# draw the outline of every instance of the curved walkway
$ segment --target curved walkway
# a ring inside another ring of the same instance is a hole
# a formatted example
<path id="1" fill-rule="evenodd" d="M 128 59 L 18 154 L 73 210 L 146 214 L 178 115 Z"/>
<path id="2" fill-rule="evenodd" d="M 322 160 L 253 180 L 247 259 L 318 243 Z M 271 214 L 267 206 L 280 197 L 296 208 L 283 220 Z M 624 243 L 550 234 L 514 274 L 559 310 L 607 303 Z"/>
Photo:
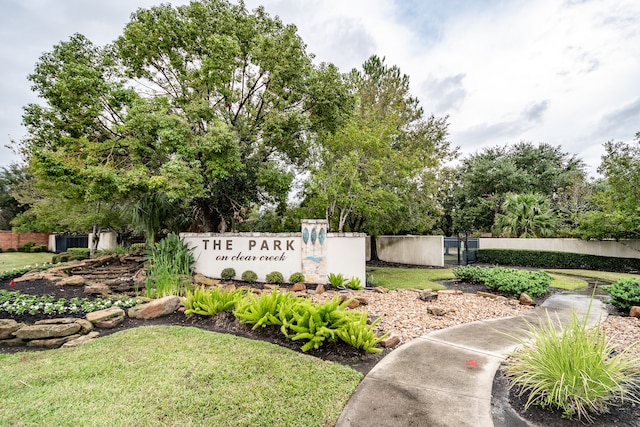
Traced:
<path id="1" fill-rule="evenodd" d="M 559 327 L 565 326 L 574 309 L 581 320 L 587 314 L 591 300 L 590 296 L 570 294 L 556 294 L 547 299 L 540 307 L 524 315 L 474 322 L 436 331 L 415 339 L 395 350 L 383 359 L 367 374 L 351 397 L 337 422 L 336 427 L 380 426 L 477 427 L 494 426 L 491 403 L 492 385 L 494 376 L 501 363 L 519 344 L 519 340 L 528 337 L 528 324 L 535 324 L 548 315 L 559 320 Z M 605 319 L 607 314 L 601 301 L 594 298 L 587 324 L 592 326 Z"/>

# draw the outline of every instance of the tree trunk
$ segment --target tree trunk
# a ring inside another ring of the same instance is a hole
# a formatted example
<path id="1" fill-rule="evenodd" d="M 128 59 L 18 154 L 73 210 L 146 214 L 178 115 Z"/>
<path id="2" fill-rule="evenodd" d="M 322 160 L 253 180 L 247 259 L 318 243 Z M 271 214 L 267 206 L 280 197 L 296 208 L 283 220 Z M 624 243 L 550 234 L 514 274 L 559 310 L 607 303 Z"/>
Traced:
<path id="1" fill-rule="evenodd" d="M 370 255 L 371 261 L 377 261 L 379 260 L 377 252 L 377 247 L 376 236 L 371 234 L 370 239 Z"/>
<path id="2" fill-rule="evenodd" d="M 93 258 L 97 250 L 100 238 L 101 230 L 101 226 L 98 224 L 93 224 L 92 231 L 92 240 L 90 243 L 90 257 Z"/>

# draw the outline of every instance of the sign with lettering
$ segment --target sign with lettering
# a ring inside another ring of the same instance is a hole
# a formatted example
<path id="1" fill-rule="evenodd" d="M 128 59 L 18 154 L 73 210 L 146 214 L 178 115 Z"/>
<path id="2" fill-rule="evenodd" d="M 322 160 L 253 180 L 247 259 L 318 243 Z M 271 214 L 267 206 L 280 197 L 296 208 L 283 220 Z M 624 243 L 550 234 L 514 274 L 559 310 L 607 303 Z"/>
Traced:
<path id="1" fill-rule="evenodd" d="M 243 272 L 250 270 L 256 273 L 259 281 L 265 282 L 267 274 L 276 271 L 282 273 L 286 281 L 292 273 L 303 273 L 307 283 L 327 283 L 327 273 L 343 274 L 345 278 L 358 277 L 364 285 L 366 281 L 365 235 L 357 233 L 342 233 L 338 235 L 326 232 L 328 228 L 325 220 L 302 220 L 301 233 L 184 233 L 180 235 L 193 250 L 193 254 L 196 260 L 195 271 L 209 277 L 220 278 L 222 270 L 232 267 L 236 272 L 236 279 L 240 279 Z"/>

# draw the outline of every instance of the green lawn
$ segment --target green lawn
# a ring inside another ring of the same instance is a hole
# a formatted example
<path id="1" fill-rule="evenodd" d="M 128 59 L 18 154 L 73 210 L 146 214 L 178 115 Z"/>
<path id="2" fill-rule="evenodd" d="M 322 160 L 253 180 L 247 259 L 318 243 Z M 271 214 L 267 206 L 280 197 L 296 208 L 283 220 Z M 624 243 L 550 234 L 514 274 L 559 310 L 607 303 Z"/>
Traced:
<path id="1" fill-rule="evenodd" d="M 47 252 L 28 253 L 16 252 L 4 252 L 0 254 L 0 272 L 24 267 L 30 265 L 41 264 L 46 262 L 51 263 L 53 255 Z"/>
<path id="2" fill-rule="evenodd" d="M 586 287 L 588 284 L 585 280 L 575 277 L 568 276 L 555 273 L 549 273 L 553 280 L 550 286 L 554 288 L 569 290 L 574 290 Z"/>
<path id="3" fill-rule="evenodd" d="M 190 327 L 151 326 L 131 329 L 102 338 L 80 347 L 47 351 L 0 355 L 0 425 L 113 426 L 165 426 L 188 425 L 243 426 L 332 426 L 362 377 L 360 373 L 346 366 L 324 361 L 265 342 L 249 340 L 226 334 L 218 334 Z"/>
<path id="4" fill-rule="evenodd" d="M 375 286 L 381 286 L 390 289 L 408 288 L 417 289 L 425 289 L 430 288 L 434 290 L 438 290 L 445 289 L 445 286 L 435 282 L 442 280 L 453 279 L 455 278 L 451 269 L 440 269 L 400 268 L 378 267 L 367 267 L 367 275 L 369 279 L 373 278 L 373 282 Z"/>
<path id="5" fill-rule="evenodd" d="M 612 283 L 620 279 L 627 278 L 640 278 L 640 275 L 623 273 L 608 272 L 602 271 L 583 270 L 575 269 L 551 269 L 545 270 L 549 273 L 554 273 L 571 276 L 575 276 L 579 277 L 597 279 L 602 280 L 606 282 Z"/>

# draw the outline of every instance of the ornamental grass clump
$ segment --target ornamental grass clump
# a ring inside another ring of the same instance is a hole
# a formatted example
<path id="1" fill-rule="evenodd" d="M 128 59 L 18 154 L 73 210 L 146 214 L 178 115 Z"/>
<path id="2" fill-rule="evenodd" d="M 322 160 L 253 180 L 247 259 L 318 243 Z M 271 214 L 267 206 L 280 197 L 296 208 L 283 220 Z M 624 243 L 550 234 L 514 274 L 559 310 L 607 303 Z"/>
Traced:
<path id="1" fill-rule="evenodd" d="M 208 290 L 201 286 L 193 290 L 187 289 L 185 293 L 186 294 L 182 301 L 185 308 L 185 315 L 196 314 L 206 316 L 212 316 L 223 311 L 234 311 L 244 296 L 244 291 L 240 289 L 232 291 L 233 290 L 215 288 Z"/>
<path id="2" fill-rule="evenodd" d="M 171 233 L 159 242 L 152 246 L 150 250 L 147 254 L 148 260 L 148 266 L 147 279 L 145 283 L 145 290 L 146 296 L 151 298 L 162 297 L 168 295 L 183 295 L 185 290 L 190 284 L 194 266 L 195 260 L 192 254 L 192 250 L 178 235 Z"/>
<path id="3" fill-rule="evenodd" d="M 505 371 L 510 378 L 511 385 L 519 388 L 520 395 L 528 396 L 525 410 L 531 405 L 537 405 L 550 410 L 560 410 L 564 418 L 591 421 L 593 415 L 606 412 L 608 406 L 614 405 L 616 400 L 624 401 L 628 400 L 639 403 L 637 392 L 640 385 L 640 359 L 629 352 L 614 353 L 613 348 L 607 344 L 604 331 L 599 328 L 587 328 L 586 319 L 581 321 L 574 312 L 567 327 L 559 331 L 550 316 L 538 327 L 530 327 L 532 340 L 514 353 Z"/>

